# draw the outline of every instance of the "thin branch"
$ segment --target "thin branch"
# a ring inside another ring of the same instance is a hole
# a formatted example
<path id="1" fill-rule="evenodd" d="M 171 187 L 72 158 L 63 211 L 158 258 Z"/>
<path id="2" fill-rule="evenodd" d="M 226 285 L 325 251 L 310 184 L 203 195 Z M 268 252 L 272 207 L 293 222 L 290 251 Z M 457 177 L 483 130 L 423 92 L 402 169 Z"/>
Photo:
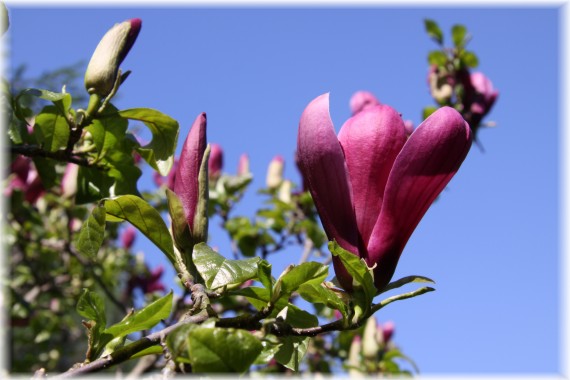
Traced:
<path id="1" fill-rule="evenodd" d="M 435 291 L 435 289 L 431 287 L 423 287 L 413 291 L 393 296 L 385 299 L 379 303 L 372 306 L 371 310 L 371 314 L 372 314 L 391 303 L 396 301 L 410 298 L 421 295 L 428 292 Z"/>
<path id="2" fill-rule="evenodd" d="M 14 145 L 10 147 L 11 154 L 20 154 L 24 156 L 31 157 L 41 157 L 53 159 L 57 161 L 73 163 L 81 166 L 90 167 L 94 167 L 103 170 L 103 168 L 99 166 L 93 165 L 87 158 L 74 155 L 73 152 L 67 152 L 63 150 L 52 152 L 47 151 L 35 145 Z"/>
<path id="3" fill-rule="evenodd" d="M 117 350 L 110 354 L 89 363 L 80 365 L 79 367 L 73 368 L 64 373 L 52 377 L 52 379 L 62 379 L 69 378 L 88 373 L 96 372 L 126 361 L 136 354 L 152 346 L 160 344 L 161 340 L 174 330 L 179 327 L 187 324 L 204 322 L 209 316 L 205 310 L 194 316 L 188 317 L 181 321 L 158 332 L 151 334 Z"/>

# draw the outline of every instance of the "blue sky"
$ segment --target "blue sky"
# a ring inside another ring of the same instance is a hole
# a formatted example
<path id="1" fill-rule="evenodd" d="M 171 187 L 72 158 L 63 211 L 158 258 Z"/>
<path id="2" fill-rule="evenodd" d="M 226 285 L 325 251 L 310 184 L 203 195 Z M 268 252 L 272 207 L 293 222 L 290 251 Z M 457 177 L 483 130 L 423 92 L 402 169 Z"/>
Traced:
<path id="1" fill-rule="evenodd" d="M 221 144 L 225 152 L 225 171 L 235 172 L 240 153 L 248 152 L 255 180 L 238 213 L 250 216 L 263 200 L 254 192 L 264 185 L 267 164 L 276 153 L 285 156 L 287 177 L 299 183 L 299 176 L 293 162 L 298 122 L 304 107 L 323 92 L 331 92 L 331 115 L 337 130 L 350 115 L 348 100 L 356 90 L 368 90 L 417 124 L 423 107 L 432 104 L 426 81 L 428 51 L 437 46 L 424 33 L 423 18 L 436 19 L 449 39 L 449 28 L 456 23 L 465 24 L 474 37 L 469 47 L 479 55 L 481 71 L 490 77 L 501 95 L 487 119 L 497 122 L 497 128 L 480 130 L 479 138 L 486 152 L 474 145 L 463 166 L 417 228 L 404 251 L 394 278 L 417 274 L 435 279 L 437 292 L 388 306 L 376 315 L 380 321 L 393 320 L 396 324 L 395 342 L 417 363 L 423 373 L 557 373 L 560 369 L 560 208 L 559 31 L 558 8 L 466 8 L 365 7 L 261 8 L 152 7 L 140 8 L 125 5 L 120 8 L 11 7 L 11 65 L 27 64 L 30 76 L 82 60 L 86 63 L 102 35 L 115 23 L 138 16 L 144 21 L 141 34 L 122 67 L 133 71 L 115 104 L 120 108 L 153 107 L 179 120 L 181 127 L 180 146 L 194 118 L 202 111 L 208 112 L 208 141 Z M 291 250 L 271 259 L 277 269 L 298 260 L 300 251 Z M 136 245 L 154 265 L 161 259 L 158 252 L 140 238 Z M 228 249 L 227 238 L 214 228 L 211 244 Z M 140 186 L 151 190 L 150 172 L 146 172 Z"/>

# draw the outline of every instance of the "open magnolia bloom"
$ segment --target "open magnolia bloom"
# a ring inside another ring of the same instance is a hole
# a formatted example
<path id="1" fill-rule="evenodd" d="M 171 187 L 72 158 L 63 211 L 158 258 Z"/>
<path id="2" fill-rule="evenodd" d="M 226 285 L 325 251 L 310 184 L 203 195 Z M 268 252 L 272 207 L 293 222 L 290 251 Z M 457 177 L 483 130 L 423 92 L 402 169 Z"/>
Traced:
<path id="1" fill-rule="evenodd" d="M 403 120 L 396 110 L 384 104 L 370 107 L 352 116 L 342 127 L 337 138 L 329 112 L 329 94 L 324 94 L 313 100 L 303 112 L 299 126 L 297 152 L 300 170 L 313 198 L 327 236 L 346 250 L 364 259 L 369 267 L 374 267 L 375 286 L 380 290 L 389 283 L 401 254 L 412 233 L 429 207 L 460 167 L 471 146 L 472 138 L 469 126 L 457 111 L 449 107 L 439 109 L 417 127 L 408 139 Z M 333 263 L 338 281 L 347 290 L 352 290 L 352 279 L 338 258 L 333 256 Z"/>

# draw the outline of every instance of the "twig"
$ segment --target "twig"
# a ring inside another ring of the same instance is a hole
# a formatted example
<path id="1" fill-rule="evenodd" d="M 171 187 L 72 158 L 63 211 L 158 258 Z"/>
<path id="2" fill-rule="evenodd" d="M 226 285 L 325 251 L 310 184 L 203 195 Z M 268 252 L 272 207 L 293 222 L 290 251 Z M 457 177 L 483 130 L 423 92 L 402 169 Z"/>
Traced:
<path id="1" fill-rule="evenodd" d="M 96 166 L 89 162 L 87 158 L 75 156 L 72 152 L 68 152 L 63 150 L 59 150 L 54 152 L 47 151 L 43 149 L 38 146 L 32 145 L 14 145 L 10 147 L 11 154 L 20 154 L 24 156 L 31 157 L 41 157 L 53 159 L 57 161 L 73 163 L 81 166 L 90 167 L 94 167 L 99 169 L 104 170 L 101 166 Z"/>
<path id="2" fill-rule="evenodd" d="M 160 344 L 161 340 L 174 330 L 179 327 L 187 324 L 204 322 L 209 316 L 205 310 L 194 316 L 188 317 L 181 321 L 158 332 L 151 334 L 115 351 L 111 354 L 98 359 L 94 361 L 69 370 L 59 375 L 52 377 L 52 379 L 62 379 L 69 378 L 88 373 L 99 371 L 128 360 L 134 355 L 149 347 Z"/>

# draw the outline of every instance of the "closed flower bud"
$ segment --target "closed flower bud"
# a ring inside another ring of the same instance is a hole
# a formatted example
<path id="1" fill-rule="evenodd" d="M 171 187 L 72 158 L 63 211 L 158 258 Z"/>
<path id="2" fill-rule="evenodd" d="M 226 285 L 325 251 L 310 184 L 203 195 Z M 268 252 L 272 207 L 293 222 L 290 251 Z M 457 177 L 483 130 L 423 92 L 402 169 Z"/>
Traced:
<path id="1" fill-rule="evenodd" d="M 112 90 L 116 81 L 120 65 L 133 45 L 140 31 L 142 20 L 135 18 L 114 25 L 103 37 L 96 48 L 88 65 L 85 76 L 85 86 L 89 94 L 96 94 L 102 97 L 107 97 Z"/>
<path id="2" fill-rule="evenodd" d="M 286 203 L 290 203 L 291 201 L 291 194 L 293 183 L 289 180 L 284 180 L 279 187 L 278 194 L 278 199 L 282 202 Z"/>
<path id="3" fill-rule="evenodd" d="M 62 179 L 61 186 L 62 196 L 66 198 L 72 197 L 76 194 L 77 190 L 77 178 L 79 170 L 79 166 L 75 164 L 69 163 L 66 166 Z"/>
<path id="4" fill-rule="evenodd" d="M 133 245 L 136 238 L 136 230 L 133 226 L 129 226 L 123 233 L 121 237 L 122 244 L 125 249 L 131 249 Z"/>
<path id="5" fill-rule="evenodd" d="M 215 180 L 220 177 L 222 171 L 223 165 L 223 150 L 219 144 L 211 143 L 211 150 L 209 159 L 208 164 L 208 175 L 210 180 Z"/>
<path id="6" fill-rule="evenodd" d="M 278 155 L 273 158 L 273 159 L 270 163 L 268 168 L 266 180 L 266 184 L 269 189 L 276 189 L 280 185 L 283 180 L 284 160 L 282 156 Z"/>
<path id="7" fill-rule="evenodd" d="M 245 175 L 250 173 L 249 162 L 249 158 L 247 154 L 243 153 L 240 157 L 238 164 L 237 174 L 241 176 L 241 175 Z"/>
<path id="8" fill-rule="evenodd" d="M 371 317 L 367 320 L 363 334 L 362 343 L 362 352 L 364 357 L 368 359 L 373 360 L 377 358 L 380 347 L 379 343 L 376 337 L 377 327 L 377 323 L 375 318 Z"/>

